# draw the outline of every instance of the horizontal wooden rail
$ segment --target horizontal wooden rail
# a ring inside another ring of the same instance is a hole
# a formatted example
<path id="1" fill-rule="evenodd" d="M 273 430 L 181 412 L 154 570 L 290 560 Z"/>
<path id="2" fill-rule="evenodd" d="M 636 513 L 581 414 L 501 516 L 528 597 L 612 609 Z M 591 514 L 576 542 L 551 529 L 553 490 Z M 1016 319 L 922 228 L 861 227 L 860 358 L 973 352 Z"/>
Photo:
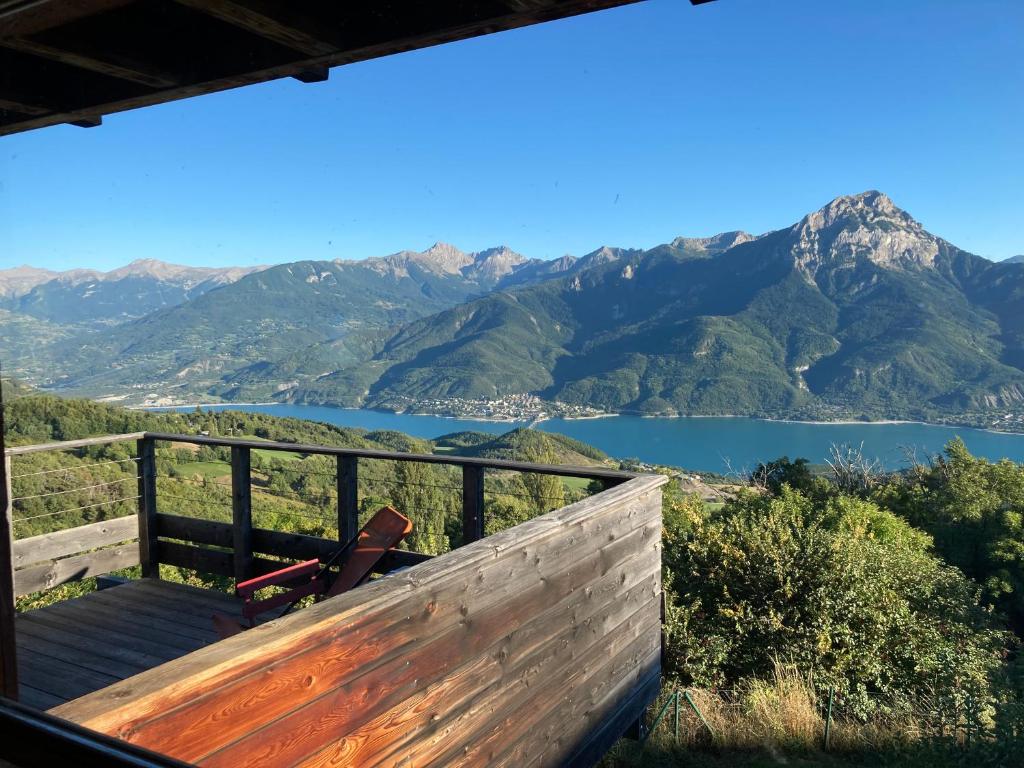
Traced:
<path id="1" fill-rule="evenodd" d="M 455 456 L 448 454 L 425 454 L 369 449 L 356 449 L 332 446 L 215 437 L 146 432 L 144 436 L 152 440 L 224 447 L 239 447 L 315 455 L 350 456 L 360 458 L 418 462 L 465 467 L 465 466 L 582 478 L 606 482 L 612 485 L 624 482 L 637 477 L 637 473 L 600 467 L 540 464 L 510 460 Z"/>
<path id="2" fill-rule="evenodd" d="M 51 451 L 61 451 L 128 441 L 133 441 L 144 437 L 145 433 L 140 432 L 115 435 L 110 435 L 67 441 L 46 443 L 5 448 L 5 456 L 15 456 Z"/>
<path id="3" fill-rule="evenodd" d="M 233 575 L 231 546 L 233 539 L 232 524 L 160 513 L 157 518 L 161 562 L 225 576 Z M 260 554 L 299 560 L 318 558 L 324 560 L 335 554 L 341 545 L 335 540 L 301 534 L 253 528 L 253 551 Z M 433 556 L 411 551 L 397 550 L 388 554 L 378 565 L 377 572 L 384 573 L 400 567 L 409 567 L 428 560 Z M 260 575 L 279 569 L 285 564 L 280 561 L 258 556 L 253 558 L 253 573 Z"/>
<path id="4" fill-rule="evenodd" d="M 136 515 L 107 520 L 17 540 L 13 543 L 13 561 L 15 569 L 20 569 L 35 563 L 59 558 L 133 540 L 138 537 L 138 519 Z"/>
<path id="5" fill-rule="evenodd" d="M 108 548 L 29 567 L 15 571 L 15 595 L 19 596 L 49 589 L 70 581 L 78 581 L 89 577 L 103 575 L 115 570 L 131 567 L 139 564 L 138 544 L 132 544 Z"/>
<path id="6" fill-rule="evenodd" d="M 94 437 L 77 440 L 11 447 L 5 450 L 5 456 L 16 456 L 51 451 L 61 451 L 142 439 L 203 445 L 278 451 L 293 453 L 428 463 L 464 467 L 472 467 L 573 477 L 596 480 L 610 486 L 638 477 L 638 473 L 599 467 L 541 464 L 511 460 L 456 456 L 448 454 L 426 454 L 370 449 L 357 449 L 335 446 L 241 439 L 165 433 L 144 432 Z"/>

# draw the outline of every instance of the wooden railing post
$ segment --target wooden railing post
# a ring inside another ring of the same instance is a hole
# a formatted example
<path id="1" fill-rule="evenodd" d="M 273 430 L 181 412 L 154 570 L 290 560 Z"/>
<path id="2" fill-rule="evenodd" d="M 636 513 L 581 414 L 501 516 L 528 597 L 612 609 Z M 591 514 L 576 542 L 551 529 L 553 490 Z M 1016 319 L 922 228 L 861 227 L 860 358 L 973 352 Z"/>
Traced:
<path id="1" fill-rule="evenodd" d="M 13 557 L 13 530 L 11 478 L 11 459 L 4 454 L 2 403 L 0 396 L 0 453 L 3 457 L 0 481 L 0 694 L 14 700 L 18 699 L 18 684 L 15 623 L 16 614 Z"/>
<path id="2" fill-rule="evenodd" d="M 157 520 L 156 469 L 155 441 L 147 437 L 137 440 L 138 511 L 139 533 L 139 553 L 143 578 L 159 578 L 159 566 Z"/>
<path id="3" fill-rule="evenodd" d="M 484 537 L 484 470 L 483 466 L 463 465 L 462 471 L 463 477 L 463 545 L 476 541 Z"/>
<path id="4" fill-rule="evenodd" d="M 233 524 L 233 550 L 234 575 L 237 583 L 252 577 L 253 547 L 251 492 L 251 453 L 248 447 L 231 446 L 231 459 Z"/>
<path id="5" fill-rule="evenodd" d="M 337 460 L 338 527 L 340 543 L 346 543 L 355 537 L 359 530 L 358 485 L 358 457 L 349 455 L 338 455 Z"/>

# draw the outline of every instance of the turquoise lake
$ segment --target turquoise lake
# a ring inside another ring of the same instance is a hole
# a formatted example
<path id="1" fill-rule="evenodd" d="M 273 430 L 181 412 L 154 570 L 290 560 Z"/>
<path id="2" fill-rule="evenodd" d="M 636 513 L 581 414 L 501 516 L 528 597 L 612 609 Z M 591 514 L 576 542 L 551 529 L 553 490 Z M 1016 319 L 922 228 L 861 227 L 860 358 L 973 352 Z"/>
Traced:
<path id="1" fill-rule="evenodd" d="M 1024 463 L 1024 435 L 999 433 L 975 429 L 915 424 L 818 424 L 759 420 L 744 418 L 688 418 L 666 419 L 617 416 L 590 420 L 553 420 L 540 423 L 535 428 L 563 434 L 593 445 L 618 458 L 633 457 L 647 462 L 668 464 L 706 472 L 740 472 L 754 468 L 760 461 L 786 455 L 822 462 L 833 444 L 863 445 L 864 455 L 876 458 L 889 470 L 906 465 L 907 451 L 915 451 L 920 460 L 939 451 L 953 436 L 960 436 L 974 454 L 994 460 L 1005 458 Z M 434 438 L 454 431 L 473 430 L 501 434 L 521 424 L 302 405 L 285 404 L 208 406 L 320 421 L 342 426 L 379 430 L 396 430 L 422 438 Z"/>

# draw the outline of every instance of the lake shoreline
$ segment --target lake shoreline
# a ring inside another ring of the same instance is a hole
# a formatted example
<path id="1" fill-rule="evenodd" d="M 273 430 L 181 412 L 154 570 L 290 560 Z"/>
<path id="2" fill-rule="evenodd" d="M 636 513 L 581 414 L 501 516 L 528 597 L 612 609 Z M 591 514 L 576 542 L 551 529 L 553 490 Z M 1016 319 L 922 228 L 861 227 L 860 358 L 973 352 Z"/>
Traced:
<path id="1" fill-rule="evenodd" d="M 867 420 L 856 419 L 812 420 L 764 416 L 750 416 L 739 414 L 670 414 L 656 415 L 625 412 L 608 412 L 583 416 L 552 416 L 526 417 L 517 419 L 478 415 L 457 415 L 422 412 L 409 413 L 377 408 L 363 408 L 321 404 L 311 406 L 344 411 L 371 411 L 398 416 L 426 417 L 460 421 L 472 421 L 513 425 L 525 424 L 529 429 L 538 424 L 562 421 L 586 421 L 622 417 L 632 417 L 649 420 L 720 419 L 749 419 L 764 422 L 816 426 L 878 426 L 911 425 L 956 429 L 968 429 L 1002 435 L 1024 435 L 1024 430 L 999 429 L 957 422 L 945 423 L 906 419 L 889 419 Z M 165 411 L 181 411 L 186 409 L 205 408 L 229 409 L 233 407 L 262 407 L 308 405 L 312 404 L 270 402 L 218 402 L 152 406 L 140 405 L 122 406 L 130 410 Z"/>
<path id="2" fill-rule="evenodd" d="M 835 445 L 861 446 L 865 456 L 878 461 L 884 470 L 898 470 L 909 465 L 911 455 L 932 457 L 940 454 L 951 439 L 962 438 L 973 454 L 994 461 L 1005 458 L 1024 464 L 1024 435 L 975 428 L 892 420 L 888 423 L 853 420 L 815 422 L 747 417 L 647 418 L 621 413 L 615 418 L 583 418 L 514 423 L 431 415 L 396 414 L 392 411 L 282 403 L 247 405 L 236 403 L 206 404 L 200 406 L 216 412 L 232 409 L 323 423 L 367 432 L 398 431 L 428 441 L 453 432 L 470 431 L 486 433 L 496 437 L 529 424 L 538 431 L 563 435 L 592 445 L 613 457 L 634 459 L 642 464 L 683 467 L 689 471 L 723 474 L 748 473 L 761 463 L 786 455 L 823 464 Z M 177 406 L 179 412 L 188 414 L 189 406 Z"/>

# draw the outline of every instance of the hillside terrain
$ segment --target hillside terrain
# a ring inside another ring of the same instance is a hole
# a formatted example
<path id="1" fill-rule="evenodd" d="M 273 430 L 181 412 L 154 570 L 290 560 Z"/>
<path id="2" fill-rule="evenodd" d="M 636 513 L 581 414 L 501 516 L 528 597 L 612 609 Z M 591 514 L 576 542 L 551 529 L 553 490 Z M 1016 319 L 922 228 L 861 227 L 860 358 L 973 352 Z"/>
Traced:
<path id="1" fill-rule="evenodd" d="M 786 228 L 756 236 L 736 231 L 705 238 L 677 238 L 648 250 L 602 247 L 587 255 L 546 261 L 528 259 L 504 247 L 468 254 L 446 244 L 360 261 L 299 261 L 241 275 L 176 277 L 168 264 L 163 281 L 178 279 L 176 293 L 134 292 L 122 311 L 129 316 L 147 302 L 154 310 L 130 319 L 81 306 L 97 297 L 95 307 L 117 305 L 105 292 L 84 297 L 95 283 L 110 295 L 131 289 L 140 269 L 119 271 L 98 282 L 26 268 L 0 273 L 0 310 L 5 331 L 0 350 L 14 374 L 56 392 L 152 403 L 269 400 L 471 415 L 530 398 L 549 412 L 587 415 L 578 409 L 666 416 L 726 414 L 802 418 L 906 418 L 1016 428 L 1024 423 L 1024 266 L 1011 260 L 997 263 L 966 252 L 927 231 L 883 194 L 874 191 L 838 198 Z"/>
<path id="2" fill-rule="evenodd" d="M 672 712 L 646 744 L 622 741 L 601 764 L 610 768 L 644 765 L 816 765 L 1005 766 L 1020 754 L 1022 704 L 1017 650 L 1024 621 L 1024 558 L 1019 547 L 1024 468 L 1007 461 L 992 463 L 972 456 L 955 440 L 926 464 L 888 475 L 812 472 L 804 459 L 766 461 L 772 472 L 710 500 L 667 467 L 647 468 L 673 476 L 663 488 L 661 544 L 665 590 L 662 705 L 673 691 L 687 691 L 677 739 L 671 737 Z M 428 441 L 389 431 L 375 432 L 230 410 L 157 414 L 77 400 L 31 395 L 10 401 L 8 436 L 14 445 L 146 429 L 392 450 L 459 452 L 504 458 L 615 462 L 583 443 L 533 430 L 515 430 L 500 436 L 460 431 Z M 14 524 L 18 538 L 136 514 L 133 442 L 14 456 Z M 413 550 L 438 555 L 461 543 L 461 472 L 441 465 L 375 460 L 360 463 L 358 495 L 362 520 L 382 504 L 392 504 L 414 518 L 415 529 L 405 543 Z M 333 457 L 252 450 L 253 519 L 260 528 L 337 538 L 337 465 Z M 228 448 L 163 441 L 156 446 L 159 510 L 223 522 L 231 519 L 231 466 Z M 487 474 L 484 513 L 488 535 L 584 497 L 597 489 L 565 478 L 496 471 Z M 22 612 L 94 590 L 94 578 L 18 598 Z M 234 590 L 232 579 L 163 565 L 160 577 L 210 589 Z M 138 567 L 116 574 L 139 578 Z"/>
<path id="3" fill-rule="evenodd" d="M 1019 265 L 989 262 L 930 234 L 882 194 L 871 192 L 836 200 L 788 228 L 756 237 L 734 235 L 730 248 L 701 252 L 672 243 L 640 253 L 632 251 L 583 271 L 518 290 L 498 292 L 402 327 L 363 367 L 377 376 L 364 392 L 350 385 L 355 372 L 346 368 L 294 392 L 293 399 L 400 409 L 418 401 L 447 397 L 494 398 L 527 391 L 548 399 L 649 415 L 718 414 L 935 418 L 944 413 L 979 413 L 1021 409 L 1024 398 L 1024 270 Z"/>

